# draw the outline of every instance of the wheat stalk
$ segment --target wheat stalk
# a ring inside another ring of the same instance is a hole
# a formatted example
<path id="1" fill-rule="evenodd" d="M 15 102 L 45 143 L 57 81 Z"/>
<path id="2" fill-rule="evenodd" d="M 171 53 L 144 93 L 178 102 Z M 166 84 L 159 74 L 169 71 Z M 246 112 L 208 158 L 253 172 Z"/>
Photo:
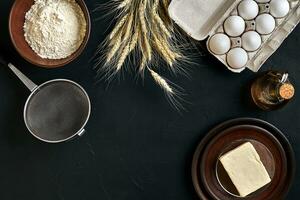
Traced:
<path id="1" fill-rule="evenodd" d="M 122 43 L 126 42 L 129 39 L 130 35 L 131 27 L 132 25 L 133 17 L 132 15 L 127 15 L 123 24 L 124 26 L 125 22 L 126 22 L 126 27 L 122 29 L 121 30 L 122 25 L 119 29 L 120 33 L 115 36 L 117 36 L 116 38 L 112 37 L 112 41 L 114 39 L 116 39 L 111 50 L 107 55 L 106 63 L 109 63 L 111 60 L 115 55 L 119 49 L 121 47 Z M 124 48 L 122 55 L 121 53 L 121 56 L 125 54 L 126 52 Z M 122 36 L 121 32 L 124 32 L 124 35 Z M 126 57 L 128 55 L 127 53 Z M 122 58 L 123 60 L 122 56 L 120 59 Z M 117 69 L 119 68 L 118 66 Z M 127 20 L 127 23 L 126 21 Z M 118 33 L 118 30 L 117 31 Z M 119 62 L 118 63 L 119 65 Z"/>
<path id="2" fill-rule="evenodd" d="M 171 0 L 112 0 L 118 3 L 115 7 L 115 9 L 118 14 L 117 16 L 118 20 L 115 26 L 107 38 L 106 45 L 107 50 L 105 55 L 106 59 L 105 63 L 106 69 L 113 69 L 105 71 L 113 74 L 105 76 L 111 78 L 117 72 L 121 70 L 123 65 L 125 65 L 127 57 L 133 54 L 134 63 L 138 65 L 138 71 L 143 77 L 146 68 L 153 79 L 165 92 L 172 102 L 177 102 L 174 98 L 177 94 L 178 91 L 170 86 L 169 82 L 151 68 L 152 64 L 157 62 L 157 57 L 153 56 L 158 56 L 163 59 L 172 70 L 175 71 L 174 63 L 184 58 L 179 47 L 175 45 L 176 38 L 173 38 L 173 25 L 168 15 L 168 6 Z"/>
<path id="3" fill-rule="evenodd" d="M 108 54 L 107 53 L 106 63 L 109 63 L 117 51 L 121 45 L 121 35 L 120 35 L 116 38 L 116 42 L 115 40 L 114 44 Z"/>
<path id="4" fill-rule="evenodd" d="M 136 31 L 133 36 L 130 44 L 129 50 L 130 52 L 133 51 L 136 46 L 138 41 L 139 33 L 140 32 Z"/>
<path id="5" fill-rule="evenodd" d="M 159 3 L 159 0 L 155 0 L 153 6 L 152 10 L 152 14 L 154 21 L 153 25 L 156 22 L 160 28 L 163 32 L 164 33 L 169 37 L 171 37 L 171 34 L 169 30 L 168 32 L 168 30 L 164 23 L 158 14 L 157 11 Z"/>
<path id="6" fill-rule="evenodd" d="M 147 57 L 147 58 L 150 62 L 152 58 L 152 52 L 150 44 L 148 38 L 148 33 L 146 23 L 145 16 L 145 12 L 147 5 L 144 0 L 140 2 L 139 11 L 139 18 L 141 26 L 141 29 L 143 40 L 142 39 L 145 48 L 144 49 L 146 53 Z"/>
<path id="7" fill-rule="evenodd" d="M 157 73 L 149 68 L 148 69 L 151 75 L 157 84 L 164 90 L 168 93 L 170 94 L 174 94 L 174 91 L 173 90 L 164 78 L 163 78 Z"/>
<path id="8" fill-rule="evenodd" d="M 121 17 L 121 18 L 114 28 L 109 36 L 109 43 L 110 49 L 107 54 L 106 63 L 110 62 L 113 57 L 117 56 L 116 60 L 118 61 L 116 64 L 116 69 L 119 70 L 120 69 L 120 65 L 124 64 L 125 59 L 132 51 L 135 47 L 138 42 L 140 46 L 140 50 L 142 54 L 142 59 L 146 59 L 149 63 L 152 59 L 152 49 L 156 48 L 156 50 L 168 64 L 168 65 L 173 66 L 173 64 L 179 56 L 176 56 L 180 53 L 173 52 L 167 39 L 169 37 L 171 36 L 171 32 L 168 29 L 159 15 L 158 10 L 165 9 L 170 0 L 162 0 L 163 8 L 160 7 L 160 0 L 124 0 L 120 2 L 118 7 L 119 9 L 123 8 L 127 6 L 131 7 L 128 13 Z M 150 16 L 146 13 L 147 5 L 152 5 Z M 129 40 L 132 30 L 136 33 L 132 36 L 133 40 Z M 118 57 L 116 54 L 118 50 L 122 50 Z M 140 66 L 144 66 L 145 61 L 142 60 Z M 163 33 L 166 37 L 157 36 Z M 137 6 L 138 4 L 138 8 L 134 8 Z M 153 32 L 149 32 L 150 29 Z M 149 42 L 153 40 L 155 42 Z M 153 1 L 152 4 L 149 2 Z M 137 34 L 140 32 L 142 34 Z"/>
<path id="9" fill-rule="evenodd" d="M 139 69 L 139 72 L 142 73 L 144 72 L 147 62 L 147 59 L 143 54 L 142 59 Z"/>
<path id="10" fill-rule="evenodd" d="M 128 13 L 127 15 L 124 15 L 121 19 L 116 25 L 110 34 L 109 37 L 110 40 L 114 38 L 114 37 L 125 23 L 128 17 Z"/>
<path id="11" fill-rule="evenodd" d="M 170 56 L 166 50 L 166 49 L 163 45 L 161 41 L 154 35 L 154 44 L 156 47 L 158 51 L 163 57 L 166 62 L 172 67 L 173 65 L 173 60 L 171 56 L 170 58 Z"/>
<path id="12" fill-rule="evenodd" d="M 127 40 L 131 37 L 130 36 L 132 30 L 133 16 L 131 13 L 128 17 L 128 20 L 126 24 L 126 27 L 124 27 L 124 35 L 122 39 L 123 44 L 124 43 L 128 41 Z"/>
<path id="13" fill-rule="evenodd" d="M 171 48 L 168 43 L 164 40 L 161 40 L 162 45 L 167 53 L 169 55 L 173 62 L 175 62 L 177 58 L 180 58 L 180 55 L 172 50 L 171 49 Z"/>
<path id="14" fill-rule="evenodd" d="M 137 42 L 138 34 L 138 32 L 136 32 L 133 36 L 130 43 L 127 44 L 124 48 L 121 54 L 117 64 L 117 71 L 119 71 L 123 65 L 127 57 L 130 53 L 135 47 Z"/>
<path id="15" fill-rule="evenodd" d="M 130 50 L 130 46 L 129 44 L 125 46 L 121 54 L 116 67 L 117 67 L 117 71 L 119 71 L 121 68 L 126 59 L 126 58 L 129 54 L 130 53 L 129 48 Z"/>
<path id="16" fill-rule="evenodd" d="M 176 59 L 180 57 L 178 53 L 172 51 L 170 46 L 166 39 L 165 38 L 159 39 L 159 37 L 155 34 L 153 34 L 154 41 L 154 45 L 158 48 L 157 49 L 167 63 L 172 67 L 174 62 L 176 61 Z M 157 26 L 156 27 L 155 25 L 154 30 L 157 30 Z"/>

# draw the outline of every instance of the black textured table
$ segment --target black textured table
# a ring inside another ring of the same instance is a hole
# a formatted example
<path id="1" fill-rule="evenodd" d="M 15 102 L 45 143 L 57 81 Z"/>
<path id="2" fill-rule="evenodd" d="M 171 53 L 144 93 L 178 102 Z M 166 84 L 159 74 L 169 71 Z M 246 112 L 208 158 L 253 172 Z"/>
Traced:
<path id="1" fill-rule="evenodd" d="M 0 189 L 0 200 L 7 200 L 84 200 L 104 199 L 109 200 L 180 200 L 197 199 L 191 181 L 190 171 L 192 154 L 197 144 L 209 129 L 225 120 L 238 117 L 257 117 L 272 123 L 284 132 L 294 147 L 297 163 L 300 164 L 300 92 L 296 93 L 295 99 L 283 110 L 272 112 L 263 112 L 256 109 L 249 103 L 247 86 L 256 75 L 247 70 L 240 74 L 234 74 L 230 72 L 212 56 L 198 57 L 194 60 L 196 64 L 187 66 L 191 78 L 180 76 L 173 77 L 166 71 L 161 71 L 165 76 L 185 88 L 185 98 L 189 103 L 184 104 L 187 111 L 178 113 L 171 107 L 160 90 L 147 74 L 145 81 L 135 79 L 133 74 L 125 73 L 121 79 L 112 83 L 109 87 L 103 82 L 96 84 L 95 73 L 91 59 L 99 43 L 103 41 L 110 23 L 109 20 L 97 20 L 103 13 L 92 12 L 98 4 L 105 2 L 100 0 L 86 0 L 92 16 L 92 33 L 88 46 L 79 59 L 67 66 L 57 69 L 43 69 L 30 65 L 17 54 L 11 44 L 7 28 L 9 12 L 13 0 L 0 0 L 0 48 L 10 53 L 15 65 L 38 84 L 54 78 L 66 78 L 79 82 L 88 90 L 93 106 L 92 115 L 87 127 L 87 134 L 83 137 L 67 143 L 52 145 L 40 142 L 28 133 L 22 118 L 23 106 L 30 91 L 6 68 L 0 67 Z M 299 25 L 275 54 L 266 62 L 261 71 L 272 68 L 282 70 L 288 70 L 293 78 L 296 88 L 300 90 L 300 27 Z M 297 172 L 293 186 L 287 199 L 299 200 L 300 172 Z"/>

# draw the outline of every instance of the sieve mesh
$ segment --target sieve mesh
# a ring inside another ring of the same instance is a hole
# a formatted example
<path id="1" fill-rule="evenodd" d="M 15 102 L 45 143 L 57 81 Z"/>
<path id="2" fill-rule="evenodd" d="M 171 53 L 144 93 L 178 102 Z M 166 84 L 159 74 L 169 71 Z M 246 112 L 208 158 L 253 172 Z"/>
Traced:
<path id="1" fill-rule="evenodd" d="M 28 127 L 34 135 L 44 140 L 51 141 L 57 141 L 66 139 L 72 136 L 82 129 L 89 115 L 89 101 L 84 91 L 79 87 L 71 82 L 63 81 L 55 81 L 44 85 L 33 93 L 27 104 L 27 108 L 25 111 L 25 120 Z"/>

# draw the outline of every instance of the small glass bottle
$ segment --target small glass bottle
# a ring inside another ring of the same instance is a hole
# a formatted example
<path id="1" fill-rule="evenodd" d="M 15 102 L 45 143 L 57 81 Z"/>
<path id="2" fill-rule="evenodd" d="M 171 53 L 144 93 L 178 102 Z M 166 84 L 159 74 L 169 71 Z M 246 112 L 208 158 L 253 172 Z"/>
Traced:
<path id="1" fill-rule="evenodd" d="M 283 73 L 276 71 L 271 70 L 258 77 L 251 86 L 251 92 L 252 98 L 255 104 L 260 108 L 264 110 L 275 110 L 280 108 L 287 104 L 293 97 L 295 93 L 294 87 L 289 80 L 288 73 Z"/>

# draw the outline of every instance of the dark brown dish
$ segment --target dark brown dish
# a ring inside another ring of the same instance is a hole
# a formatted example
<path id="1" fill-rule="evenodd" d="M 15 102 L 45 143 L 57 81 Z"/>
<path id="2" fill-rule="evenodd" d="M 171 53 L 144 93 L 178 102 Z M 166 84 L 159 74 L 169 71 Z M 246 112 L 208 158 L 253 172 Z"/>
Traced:
<path id="1" fill-rule="evenodd" d="M 85 47 L 88 41 L 90 35 L 91 25 L 89 12 L 85 3 L 84 0 L 77 0 L 77 2 L 80 6 L 85 16 L 87 24 L 86 34 L 84 39 L 81 45 L 77 51 L 70 56 L 66 58 L 62 59 L 44 59 L 38 56 L 30 47 L 25 40 L 23 27 L 25 20 L 25 16 L 26 12 L 30 9 L 34 2 L 34 0 L 15 0 L 15 1 L 11 9 L 9 20 L 9 30 L 11 39 L 14 46 L 21 56 L 29 62 L 33 64 L 41 67 L 50 68 L 60 67 L 65 65 L 71 62 L 77 58 L 81 54 Z"/>
<path id="2" fill-rule="evenodd" d="M 278 140 L 269 132 L 263 129 L 253 125 L 239 125 L 226 129 L 215 137 L 213 139 L 207 146 L 201 159 L 200 171 L 202 180 L 207 191 L 216 199 L 228 200 L 237 198 L 232 195 L 225 192 L 219 183 L 216 176 L 216 164 L 220 155 L 225 153 L 246 142 L 251 142 L 257 151 L 272 180 L 270 184 L 244 198 L 245 199 L 258 199 L 256 200 L 274 199 L 274 195 L 278 196 L 275 191 L 278 191 L 278 188 L 282 187 L 287 170 L 287 165 L 284 151 Z M 263 146 L 265 146 L 271 152 L 271 156 L 268 154 Z"/>
<path id="3" fill-rule="evenodd" d="M 262 120 L 249 118 L 242 118 L 225 122 L 209 132 L 199 144 L 194 154 L 192 166 L 192 178 L 195 189 L 200 199 L 218 199 L 222 200 L 231 199 L 283 199 L 287 193 L 292 182 L 295 171 L 295 161 L 293 152 L 291 146 L 285 136 L 274 126 Z M 217 162 L 220 155 L 221 154 L 232 149 L 242 143 L 247 141 L 249 141 L 254 145 L 260 156 L 262 161 L 266 167 L 269 174 L 272 179 L 271 183 L 254 193 L 245 198 L 235 197 L 224 190 L 217 179 L 216 172 Z"/>

